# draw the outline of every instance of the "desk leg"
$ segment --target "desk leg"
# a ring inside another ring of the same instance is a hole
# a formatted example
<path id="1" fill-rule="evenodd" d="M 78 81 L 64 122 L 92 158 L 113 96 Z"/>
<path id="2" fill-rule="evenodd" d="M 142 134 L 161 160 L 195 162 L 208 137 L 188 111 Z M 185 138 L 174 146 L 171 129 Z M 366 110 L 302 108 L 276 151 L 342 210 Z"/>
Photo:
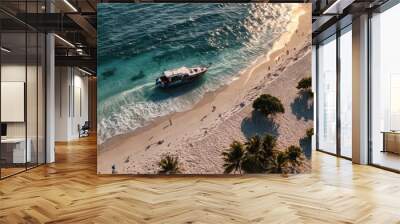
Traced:
<path id="1" fill-rule="evenodd" d="M 380 152 L 386 152 L 386 134 L 385 133 L 381 133 L 383 134 L 383 150 Z"/>

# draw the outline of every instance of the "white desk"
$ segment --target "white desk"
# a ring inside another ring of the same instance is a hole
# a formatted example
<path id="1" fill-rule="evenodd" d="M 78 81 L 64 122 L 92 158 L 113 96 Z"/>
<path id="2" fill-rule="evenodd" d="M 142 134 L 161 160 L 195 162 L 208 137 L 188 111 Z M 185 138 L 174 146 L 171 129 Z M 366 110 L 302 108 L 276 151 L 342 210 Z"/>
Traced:
<path id="1" fill-rule="evenodd" d="M 382 152 L 390 152 L 398 154 L 400 154 L 400 132 L 396 131 L 388 131 L 384 132 L 380 132 L 383 133 L 383 148 Z"/>
<path id="2" fill-rule="evenodd" d="M 2 148 L 3 147 L 13 147 L 12 150 L 12 163 L 20 163 L 31 162 L 31 147 L 32 143 L 30 138 L 27 138 L 27 143 L 26 152 L 25 149 L 25 138 L 4 138 L 6 139 L 1 139 Z"/>

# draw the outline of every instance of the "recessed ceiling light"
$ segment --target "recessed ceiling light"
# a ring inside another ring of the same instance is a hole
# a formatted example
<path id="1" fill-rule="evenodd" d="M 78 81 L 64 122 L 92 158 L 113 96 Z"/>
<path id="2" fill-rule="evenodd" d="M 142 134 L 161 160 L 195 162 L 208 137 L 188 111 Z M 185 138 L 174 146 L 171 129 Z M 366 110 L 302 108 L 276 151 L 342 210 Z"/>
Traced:
<path id="1" fill-rule="evenodd" d="M 78 67 L 78 71 L 79 70 L 84 73 L 90 76 L 91 76 L 93 75 L 89 72 L 85 70 Z"/>
<path id="2" fill-rule="evenodd" d="M 4 47 L 1 47 L 1 51 L 3 51 L 7 53 L 10 53 L 12 51 Z"/>
<path id="3" fill-rule="evenodd" d="M 65 4 L 67 4 L 74 12 L 78 12 L 78 10 L 67 0 L 63 0 Z"/>
<path id="4" fill-rule="evenodd" d="M 337 0 L 332 4 L 322 13 L 323 15 L 336 14 L 343 14 L 343 10 L 353 3 L 356 0 Z"/>
<path id="5" fill-rule="evenodd" d="M 56 34 L 53 35 L 68 45 L 73 48 L 75 48 L 75 45 L 65 39 L 60 36 Z"/>

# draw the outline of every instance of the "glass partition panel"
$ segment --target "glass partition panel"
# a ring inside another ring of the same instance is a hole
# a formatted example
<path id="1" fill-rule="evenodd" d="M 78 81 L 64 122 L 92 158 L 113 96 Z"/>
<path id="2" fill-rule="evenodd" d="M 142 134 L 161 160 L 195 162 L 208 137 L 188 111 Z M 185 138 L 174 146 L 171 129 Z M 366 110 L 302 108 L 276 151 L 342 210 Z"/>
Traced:
<path id="1" fill-rule="evenodd" d="M 46 41 L 45 34 L 5 13 L 0 12 L 0 16 L 3 22 L 0 22 L 0 44 L 1 48 L 0 67 L 0 88 L 1 92 L 0 105 L 1 138 L 0 151 L 0 178 L 4 178 L 32 167 L 45 163 L 45 94 L 46 90 L 45 79 Z M 23 17 L 25 13 L 45 13 L 45 0 L 36 0 L 34 1 L 0 1 L 0 7 L 4 7 L 14 14 Z"/>
<path id="2" fill-rule="evenodd" d="M 25 170 L 27 160 L 29 163 L 31 156 L 31 151 L 27 150 L 26 137 L 26 112 L 25 108 L 27 67 L 26 64 L 27 59 L 26 44 L 26 32 L 4 33 L 4 31 L 1 35 L 2 56 L 1 59 L 1 119 L 2 128 L 1 153 L 2 178 Z"/>
<path id="3" fill-rule="evenodd" d="M 371 60 L 372 69 L 371 78 L 371 122 L 372 158 L 372 163 L 381 166 L 396 170 L 400 170 L 400 78 L 400 65 L 398 57 L 400 50 L 399 40 L 400 34 L 394 27 L 398 27 L 398 21 L 400 21 L 400 3 L 384 12 L 373 16 L 371 20 L 372 37 Z"/>
<path id="4" fill-rule="evenodd" d="M 352 157 L 352 38 L 351 25 L 342 31 L 340 38 L 340 103 L 340 125 L 341 129 L 340 134 L 340 144 L 341 155 L 350 158 Z"/>
<path id="5" fill-rule="evenodd" d="M 38 106 L 37 104 L 38 112 L 37 110 L 38 116 L 38 137 L 37 135 L 38 141 L 37 145 L 38 147 L 38 164 L 42 164 L 45 163 L 45 134 L 45 87 L 46 89 L 45 80 L 45 61 L 46 57 L 45 48 L 45 35 L 40 33 L 39 32 L 38 39 L 39 37 L 38 44 L 38 74 L 37 78 L 38 86 L 37 85 L 38 93 Z"/>
<path id="6" fill-rule="evenodd" d="M 37 135 L 38 129 L 38 121 L 37 117 L 38 115 L 37 111 L 38 109 L 37 105 L 38 91 L 37 85 L 38 73 L 38 55 L 37 57 L 38 51 L 37 47 L 38 43 L 38 36 L 36 32 L 28 32 L 27 35 L 27 76 L 26 87 L 27 91 L 26 96 L 26 100 L 27 108 L 26 106 L 27 118 L 27 150 L 31 152 L 27 155 L 30 156 L 27 164 L 28 168 L 33 167 L 37 165 L 38 151 L 37 153 L 38 147 Z"/>
<path id="7" fill-rule="evenodd" d="M 333 36 L 318 46 L 318 52 L 318 120 L 318 146 L 320 150 L 332 153 L 336 153 L 336 83 L 336 36 Z"/>

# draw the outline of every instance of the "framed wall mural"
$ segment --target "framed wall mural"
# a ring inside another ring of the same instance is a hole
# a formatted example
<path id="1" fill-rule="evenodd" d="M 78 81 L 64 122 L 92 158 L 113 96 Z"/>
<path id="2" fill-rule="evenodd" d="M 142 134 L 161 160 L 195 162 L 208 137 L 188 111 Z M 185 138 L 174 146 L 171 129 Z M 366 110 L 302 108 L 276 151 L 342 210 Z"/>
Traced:
<path id="1" fill-rule="evenodd" d="M 267 3 L 221 4 L 206 3 L 198 4 L 186 4 L 104 3 L 98 5 L 98 168 L 98 174 L 203 174 L 300 173 L 310 171 L 311 147 L 311 137 L 313 133 L 313 94 L 311 86 L 311 4 L 271 4 Z"/>

